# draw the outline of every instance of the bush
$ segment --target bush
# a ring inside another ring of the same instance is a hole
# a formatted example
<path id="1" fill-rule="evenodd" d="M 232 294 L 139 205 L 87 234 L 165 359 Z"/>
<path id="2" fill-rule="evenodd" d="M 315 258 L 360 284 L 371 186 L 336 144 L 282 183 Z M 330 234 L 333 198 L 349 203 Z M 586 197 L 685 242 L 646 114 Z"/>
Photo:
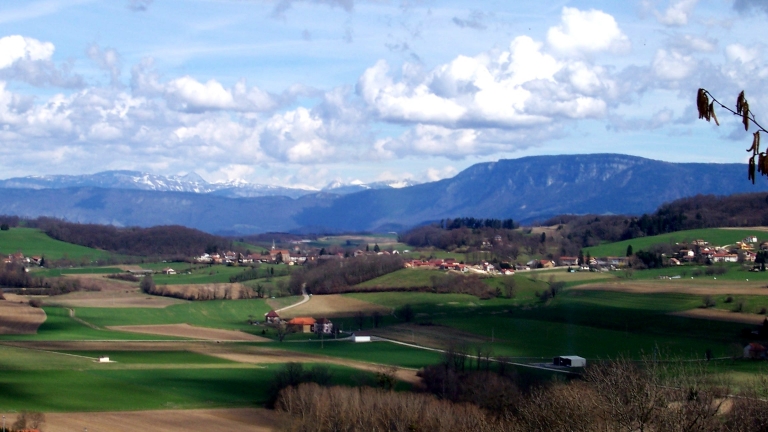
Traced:
<path id="1" fill-rule="evenodd" d="M 42 300 L 41 300 L 37 298 L 34 298 L 29 300 L 29 305 L 32 307 L 37 308 L 41 308 L 42 306 Z"/>
<path id="2" fill-rule="evenodd" d="M 725 298 L 724 303 L 732 303 L 734 299 L 733 298 L 733 297 L 729 295 Z"/>
<path id="3" fill-rule="evenodd" d="M 708 295 L 703 298 L 703 307 L 706 308 L 710 308 L 715 306 L 716 304 L 715 300 L 709 295 Z"/>
<path id="4" fill-rule="evenodd" d="M 743 312 L 744 310 L 744 301 L 740 301 L 736 303 L 736 306 L 735 306 L 733 311 L 739 313 Z"/>

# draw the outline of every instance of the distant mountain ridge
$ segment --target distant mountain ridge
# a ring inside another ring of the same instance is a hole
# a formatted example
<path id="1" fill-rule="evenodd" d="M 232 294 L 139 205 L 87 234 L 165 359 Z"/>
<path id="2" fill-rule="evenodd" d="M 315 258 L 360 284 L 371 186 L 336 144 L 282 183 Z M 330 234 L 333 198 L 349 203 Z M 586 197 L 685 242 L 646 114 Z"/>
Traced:
<path id="1" fill-rule="evenodd" d="M 235 180 L 224 182 L 209 183 L 196 173 L 192 172 L 183 176 L 165 176 L 125 170 L 114 170 L 87 175 L 58 175 L 30 176 L 0 180 L 0 188 L 40 189 L 60 189 L 76 187 L 95 187 L 109 189 L 143 190 L 163 192 L 183 192 L 214 195 L 235 198 L 274 196 L 283 196 L 295 198 L 319 192 L 320 189 L 307 189 L 248 183 L 243 180 Z M 410 180 L 377 182 L 368 184 L 360 182 L 347 183 L 334 182 L 322 189 L 339 195 L 371 189 L 396 188 L 418 184 Z"/>
<path id="2" fill-rule="evenodd" d="M 52 216 L 75 222 L 88 222 L 125 226 L 182 225 L 214 233 L 246 234 L 273 231 L 399 231 L 426 222 L 455 217 L 510 218 L 523 223 L 563 214 L 639 214 L 653 212 L 663 203 L 698 194 L 728 195 L 768 190 L 768 183 L 761 178 L 755 186 L 747 180 L 745 164 L 669 163 L 631 156 L 612 154 L 538 156 L 476 164 L 449 179 L 399 188 L 374 189 L 355 185 L 364 190 L 344 195 L 335 192 L 337 188 L 307 193 L 298 197 L 282 196 L 230 197 L 215 192 L 198 192 L 183 189 L 183 185 L 204 184 L 193 177 L 173 184 L 176 178 L 140 178 L 145 188 L 113 188 L 106 180 L 99 185 L 78 184 L 58 189 L 31 188 L 28 183 L 22 189 L 9 180 L 0 185 L 0 213 L 27 217 Z M 135 182 L 135 172 L 120 172 L 110 180 L 129 177 Z M 174 191 L 161 190 L 175 187 L 181 189 Z"/>

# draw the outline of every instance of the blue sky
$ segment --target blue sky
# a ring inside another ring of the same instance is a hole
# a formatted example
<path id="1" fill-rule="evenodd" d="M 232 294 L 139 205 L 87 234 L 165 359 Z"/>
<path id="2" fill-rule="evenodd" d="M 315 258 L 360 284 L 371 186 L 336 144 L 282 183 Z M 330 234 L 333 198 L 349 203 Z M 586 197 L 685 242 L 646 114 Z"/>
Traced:
<path id="1" fill-rule="evenodd" d="M 41 0 L 9 2 L 0 7 L 0 178 L 50 174 L 85 174 L 111 169 L 128 169 L 168 175 L 196 172 L 210 181 L 243 180 L 258 183 L 319 188 L 332 181 L 433 180 L 448 177 L 475 163 L 530 155 L 616 152 L 676 162 L 746 162 L 750 138 L 737 121 L 721 113 L 721 128 L 697 120 L 694 103 L 697 88 L 706 87 L 729 105 L 743 88 L 754 112 L 768 124 L 768 60 L 764 39 L 768 2 L 757 0 L 522 1 L 337 0 Z"/>

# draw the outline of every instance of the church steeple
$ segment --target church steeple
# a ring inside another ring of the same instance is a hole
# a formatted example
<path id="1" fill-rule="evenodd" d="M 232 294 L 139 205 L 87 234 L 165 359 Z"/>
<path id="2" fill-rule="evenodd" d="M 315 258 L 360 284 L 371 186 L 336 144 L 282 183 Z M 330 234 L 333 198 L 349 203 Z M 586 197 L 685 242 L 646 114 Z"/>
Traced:
<path id="1" fill-rule="evenodd" d="M 273 238 L 272 249 L 273 250 L 277 249 L 276 248 L 274 239 Z"/>

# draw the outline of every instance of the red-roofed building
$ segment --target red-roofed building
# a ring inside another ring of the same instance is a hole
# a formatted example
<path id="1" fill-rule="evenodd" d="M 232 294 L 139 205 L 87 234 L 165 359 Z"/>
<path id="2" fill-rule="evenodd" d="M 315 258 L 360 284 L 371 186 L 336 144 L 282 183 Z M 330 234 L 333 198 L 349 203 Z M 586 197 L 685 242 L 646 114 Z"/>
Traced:
<path id="1" fill-rule="evenodd" d="M 278 314 L 273 310 L 270 310 L 269 312 L 265 314 L 265 319 L 266 323 L 278 323 L 280 322 L 280 318 Z"/>
<path id="2" fill-rule="evenodd" d="M 305 333 L 310 333 L 314 331 L 314 327 L 316 323 L 316 319 L 309 317 L 297 317 L 290 320 L 287 324 L 292 327 L 293 327 L 299 331 Z"/>

